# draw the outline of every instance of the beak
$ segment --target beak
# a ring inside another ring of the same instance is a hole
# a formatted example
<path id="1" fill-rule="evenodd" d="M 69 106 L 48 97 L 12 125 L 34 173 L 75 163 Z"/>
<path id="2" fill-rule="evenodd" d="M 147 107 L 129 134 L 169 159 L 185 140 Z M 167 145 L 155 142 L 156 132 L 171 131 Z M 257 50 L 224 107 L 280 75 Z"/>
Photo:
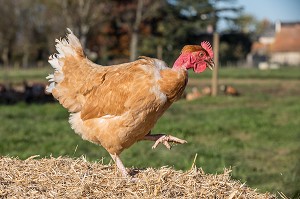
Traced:
<path id="1" fill-rule="evenodd" d="M 215 64 L 213 60 L 214 59 L 208 59 L 210 60 L 205 60 L 206 63 L 208 68 L 211 70 L 213 70 L 214 66 L 215 68 Z"/>

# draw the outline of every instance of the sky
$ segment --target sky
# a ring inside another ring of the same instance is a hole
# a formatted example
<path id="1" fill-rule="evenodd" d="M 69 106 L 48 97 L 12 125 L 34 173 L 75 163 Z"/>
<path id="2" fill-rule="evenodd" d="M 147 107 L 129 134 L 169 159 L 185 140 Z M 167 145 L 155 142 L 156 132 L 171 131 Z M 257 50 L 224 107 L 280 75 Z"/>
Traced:
<path id="1" fill-rule="evenodd" d="M 237 4 L 243 6 L 244 8 L 244 12 L 248 14 L 250 14 L 254 16 L 259 20 L 266 19 L 268 19 L 273 22 L 279 20 L 283 22 L 287 22 L 300 21 L 300 0 L 237 0 Z"/>
<path id="2" fill-rule="evenodd" d="M 237 7 L 243 6 L 242 7 L 244 8 L 243 13 L 252 15 L 253 16 L 258 20 L 268 19 L 269 21 L 274 22 L 278 21 L 285 22 L 293 22 L 297 21 L 300 22 L 300 0 L 234 0 L 234 4 L 230 3 L 222 3 L 218 5 L 221 7 L 229 7 L 233 5 Z M 219 26 L 219 30 L 226 29 L 227 27 L 226 22 L 224 21 L 220 21 Z M 235 16 L 228 13 L 224 15 L 231 16 Z"/>

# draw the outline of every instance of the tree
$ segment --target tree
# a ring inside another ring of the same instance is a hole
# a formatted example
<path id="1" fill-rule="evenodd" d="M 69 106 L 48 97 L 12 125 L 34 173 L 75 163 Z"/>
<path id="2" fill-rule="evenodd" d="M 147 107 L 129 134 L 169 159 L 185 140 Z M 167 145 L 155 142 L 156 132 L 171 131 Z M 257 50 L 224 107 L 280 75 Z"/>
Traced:
<path id="1" fill-rule="evenodd" d="M 61 0 L 63 1 L 58 0 L 57 3 L 61 5 L 62 14 L 66 21 L 66 25 L 74 31 L 74 33 L 78 35 L 81 43 L 85 48 L 86 46 L 87 36 L 90 30 L 96 26 L 100 24 L 107 19 L 110 15 L 109 11 L 112 5 L 107 2 L 109 1 L 87 0 Z"/>
<path id="2" fill-rule="evenodd" d="M 0 0 L 0 5 L 1 3 L 0 9 L 1 15 L 6 18 L 9 18 L 9 20 L 5 20 L 5 19 L 0 20 L 0 47 L 1 59 L 4 66 L 8 66 L 10 64 L 10 60 L 12 55 L 12 49 L 16 40 L 17 25 L 18 21 L 17 16 L 17 5 L 18 1 L 14 0 L 8 1 L 4 0 Z"/>
<path id="3" fill-rule="evenodd" d="M 255 31 L 256 27 L 257 21 L 253 15 L 247 14 L 242 13 L 235 18 L 233 18 L 227 23 L 228 27 L 228 28 L 223 31 L 225 32 L 235 32 L 246 33 L 250 33 L 254 31 Z"/>
<path id="4" fill-rule="evenodd" d="M 128 37 L 127 42 L 128 40 L 127 48 L 130 48 L 128 53 L 131 61 L 135 60 L 138 55 L 138 50 L 141 32 L 142 27 L 145 27 L 146 21 L 150 20 L 157 15 L 158 10 L 163 8 L 164 1 L 158 0 L 125 0 L 123 1 L 115 0 L 112 12 L 113 13 L 113 23 L 115 27 L 120 29 L 126 32 Z M 120 44 L 125 46 L 124 43 L 120 43 Z"/>
<path id="5" fill-rule="evenodd" d="M 27 68 L 31 62 L 36 62 L 40 53 L 47 47 L 47 43 L 45 37 L 47 33 L 46 30 L 46 18 L 45 14 L 46 6 L 43 1 L 33 0 L 26 0 L 20 2 L 18 9 L 18 18 L 21 20 L 18 24 L 18 38 L 16 46 L 14 52 L 22 56 L 21 66 Z"/>
<path id="6" fill-rule="evenodd" d="M 218 14 L 221 8 L 215 8 L 214 1 L 208 0 L 104 0 L 55 0 L 51 1 L 43 0 L 9 0 L 11 1 L 0 0 L 1 5 L 0 10 L 3 16 L 9 16 L 0 20 L 0 61 L 6 65 L 16 62 L 25 67 L 31 63 L 35 64 L 42 60 L 46 62 L 48 55 L 54 52 L 54 48 L 53 42 L 58 35 L 62 36 L 66 31 L 66 27 L 71 28 L 75 34 L 79 37 L 84 48 L 88 48 L 97 52 L 99 56 L 105 63 L 116 58 L 122 58 L 122 62 L 127 60 L 131 55 L 131 60 L 135 59 L 140 54 L 149 56 L 162 58 L 169 63 L 174 61 L 183 45 L 190 43 L 196 43 L 202 40 L 211 40 L 207 31 L 207 27 L 215 22 L 219 18 Z"/>
<path id="7" fill-rule="evenodd" d="M 188 43 L 193 44 L 196 42 L 200 43 L 200 39 L 199 35 L 207 32 L 207 27 L 212 19 L 211 18 L 211 13 L 213 10 L 213 8 L 208 0 L 200 0 L 196 1 L 190 0 L 175 0 L 171 1 L 169 0 L 165 9 L 161 11 L 162 20 L 159 23 L 158 27 L 158 31 L 160 34 L 159 38 L 159 42 L 163 47 L 161 48 L 168 52 L 169 56 L 163 58 L 169 62 L 173 62 L 175 57 L 178 55 L 179 51 L 184 45 Z M 203 16 L 207 17 L 203 20 Z M 198 38 L 197 41 L 193 39 Z"/>
<path id="8" fill-rule="evenodd" d="M 239 15 L 243 9 L 243 7 L 234 5 L 236 4 L 236 0 L 212 0 L 211 3 L 214 9 L 212 13 L 212 21 L 213 29 L 214 31 L 218 31 L 218 26 L 217 28 L 218 23 L 220 20 L 224 20 L 228 22 L 226 23 L 230 23 L 240 17 L 239 16 Z"/>
<path id="9" fill-rule="evenodd" d="M 139 27 L 141 23 L 142 19 L 142 15 L 143 7 L 144 0 L 138 0 L 136 11 L 135 21 L 133 25 L 131 38 L 130 47 L 130 61 L 134 61 L 137 57 L 138 38 Z"/>

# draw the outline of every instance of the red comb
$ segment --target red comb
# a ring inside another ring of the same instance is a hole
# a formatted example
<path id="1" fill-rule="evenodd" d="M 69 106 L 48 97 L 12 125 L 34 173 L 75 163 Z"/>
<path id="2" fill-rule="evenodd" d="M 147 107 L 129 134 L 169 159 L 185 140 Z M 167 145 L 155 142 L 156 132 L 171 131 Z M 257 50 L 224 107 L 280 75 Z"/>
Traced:
<path id="1" fill-rule="evenodd" d="M 214 56 L 214 55 L 211 44 L 207 41 L 203 41 L 203 43 L 202 41 L 200 45 L 203 47 L 201 48 L 203 48 L 207 51 L 210 57 L 213 58 Z"/>

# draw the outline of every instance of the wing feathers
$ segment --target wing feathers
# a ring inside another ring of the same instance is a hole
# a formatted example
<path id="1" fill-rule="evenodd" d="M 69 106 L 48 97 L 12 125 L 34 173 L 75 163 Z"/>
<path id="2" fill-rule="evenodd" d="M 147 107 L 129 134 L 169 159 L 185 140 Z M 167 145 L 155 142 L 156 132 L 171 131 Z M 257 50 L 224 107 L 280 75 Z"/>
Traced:
<path id="1" fill-rule="evenodd" d="M 121 115 L 128 111 L 136 111 L 144 109 L 148 106 L 159 106 L 159 103 L 163 103 L 160 98 L 155 95 L 157 94 L 151 91 L 151 90 L 156 83 L 154 77 L 154 71 L 155 69 L 153 65 L 149 65 L 149 70 L 148 71 L 142 66 L 146 63 L 145 60 L 137 60 L 129 65 L 121 67 L 115 66 L 115 68 L 107 67 L 112 70 L 105 71 L 105 73 L 101 73 L 102 77 L 105 75 L 100 86 L 95 85 L 86 96 L 86 103 L 83 108 L 81 117 L 85 120 L 93 118 L 98 118 L 107 115 Z M 99 73 L 97 79 L 100 79 Z M 95 80 L 89 79 L 90 82 Z"/>

